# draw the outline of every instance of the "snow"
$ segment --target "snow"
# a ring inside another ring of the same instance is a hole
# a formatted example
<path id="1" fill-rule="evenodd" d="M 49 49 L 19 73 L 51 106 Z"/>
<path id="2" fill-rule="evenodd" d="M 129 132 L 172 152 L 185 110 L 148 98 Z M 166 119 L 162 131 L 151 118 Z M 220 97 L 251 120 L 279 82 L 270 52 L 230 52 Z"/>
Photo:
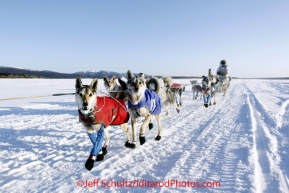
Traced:
<path id="1" fill-rule="evenodd" d="M 92 146 L 86 133 L 78 121 L 77 108 L 74 95 L 52 96 L 54 94 L 74 92 L 75 80 L 71 79 L 60 80 L 38 79 L 0 79 L 1 96 L 0 101 L 0 192 L 221 192 L 289 192 L 289 158 L 288 154 L 289 140 L 289 80 L 233 80 L 225 98 L 218 92 L 216 105 L 205 108 L 201 99 L 193 100 L 191 88 L 189 79 L 175 79 L 176 83 L 188 84 L 182 97 L 183 103 L 178 114 L 173 107 L 168 116 L 162 115 L 163 130 L 162 139 L 158 141 L 153 140 L 157 133 L 157 124 L 154 119 L 154 129 L 145 131 L 147 141 L 142 147 L 137 142 L 137 148 L 133 150 L 124 147 L 126 136 L 119 126 L 109 128 L 111 137 L 107 155 L 102 162 L 96 162 L 94 167 L 91 171 L 87 171 L 84 166 Z M 207 188 L 191 187 L 205 181 L 211 183 L 220 181 L 220 186 Z M 104 91 L 103 80 L 99 79 L 99 90 Z M 117 182 L 120 187 L 102 187 Z M 83 84 L 90 84 L 91 79 L 83 79 Z M 165 187 L 152 187 L 153 183 L 160 185 Z M 134 184 L 134 188 L 128 187 Z M 138 124 L 140 128 L 141 119 Z"/>

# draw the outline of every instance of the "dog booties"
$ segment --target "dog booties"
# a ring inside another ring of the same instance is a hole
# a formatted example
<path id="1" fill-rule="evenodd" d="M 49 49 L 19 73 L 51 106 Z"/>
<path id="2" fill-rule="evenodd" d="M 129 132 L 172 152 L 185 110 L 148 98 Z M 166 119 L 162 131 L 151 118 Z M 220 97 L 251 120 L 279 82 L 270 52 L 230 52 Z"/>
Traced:
<path id="1" fill-rule="evenodd" d="M 81 122 L 88 125 L 99 124 L 104 124 L 106 128 L 107 127 L 111 125 L 119 125 L 125 123 L 127 123 L 130 117 L 125 104 L 123 100 L 119 99 L 115 99 L 108 97 L 97 97 L 97 104 L 93 112 L 87 117 L 86 117 L 82 114 L 80 110 L 78 110 L 79 120 Z"/>
<path id="2" fill-rule="evenodd" d="M 157 93 L 148 89 L 146 89 L 144 95 L 144 96 L 138 104 L 134 105 L 129 101 L 128 102 L 128 108 L 137 109 L 143 107 L 147 108 L 152 115 L 156 115 L 161 113 L 161 109 L 162 107 L 160 98 Z"/>

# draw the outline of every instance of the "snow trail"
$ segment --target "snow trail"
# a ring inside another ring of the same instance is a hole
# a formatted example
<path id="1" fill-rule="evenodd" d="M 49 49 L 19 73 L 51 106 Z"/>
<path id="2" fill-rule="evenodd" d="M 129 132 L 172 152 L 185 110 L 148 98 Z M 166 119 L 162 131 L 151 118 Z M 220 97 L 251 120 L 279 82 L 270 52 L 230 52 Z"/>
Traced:
<path id="1" fill-rule="evenodd" d="M 172 108 L 169 116 L 162 116 L 163 128 L 162 140 L 158 141 L 153 140 L 157 134 L 157 124 L 154 119 L 154 128 L 145 132 L 147 142 L 141 147 L 137 141 L 137 148 L 133 150 L 124 147 L 126 136 L 119 126 L 110 127 L 109 132 L 111 137 L 107 155 L 102 162 L 96 162 L 94 167 L 90 172 L 84 168 L 84 164 L 90 152 L 91 144 L 84 130 L 78 121 L 76 104 L 73 95 L 37 98 L 28 98 L 10 101 L 0 101 L 0 165 L 0 192 L 171 192 L 280 192 L 284 193 L 289 191 L 288 185 L 289 167 L 288 163 L 289 131 L 289 120 L 288 104 L 289 92 L 283 89 L 289 88 L 288 81 L 253 80 L 249 81 L 234 79 L 225 98 L 217 93 L 217 104 L 205 109 L 202 99 L 193 100 L 190 85 L 182 95 L 184 104 L 180 108 L 179 114 Z M 175 183 L 169 187 L 122 187 L 106 188 L 99 180 L 98 187 L 79 187 L 78 182 L 91 182 L 97 179 L 107 181 L 112 180 L 118 182 L 122 180 L 135 181 L 167 182 L 171 180 L 198 182 L 220 182 L 219 186 L 203 188 L 191 187 L 177 187 Z M 37 96 L 55 93 L 73 92 L 74 80 L 62 80 L 59 84 L 42 81 L 38 84 L 28 81 L 26 86 L 12 80 L 13 92 L 9 92 L 10 87 L 7 87 L 7 95 L 2 98 L 25 96 L 29 97 L 28 88 L 35 85 L 34 92 L 29 96 Z M 185 84 L 189 84 L 189 79 L 177 80 Z M 137 125 L 137 134 L 141 123 L 140 119 Z M 99 89 L 104 89 L 100 80 Z"/>

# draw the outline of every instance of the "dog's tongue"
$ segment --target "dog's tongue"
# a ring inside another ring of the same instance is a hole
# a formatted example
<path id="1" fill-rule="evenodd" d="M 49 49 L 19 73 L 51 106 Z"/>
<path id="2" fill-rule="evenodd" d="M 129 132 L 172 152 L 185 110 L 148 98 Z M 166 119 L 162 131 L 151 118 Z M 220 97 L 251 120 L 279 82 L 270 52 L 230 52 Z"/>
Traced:
<path id="1" fill-rule="evenodd" d="M 89 114 L 89 110 L 83 110 L 81 111 L 84 117 L 87 118 L 88 118 Z"/>

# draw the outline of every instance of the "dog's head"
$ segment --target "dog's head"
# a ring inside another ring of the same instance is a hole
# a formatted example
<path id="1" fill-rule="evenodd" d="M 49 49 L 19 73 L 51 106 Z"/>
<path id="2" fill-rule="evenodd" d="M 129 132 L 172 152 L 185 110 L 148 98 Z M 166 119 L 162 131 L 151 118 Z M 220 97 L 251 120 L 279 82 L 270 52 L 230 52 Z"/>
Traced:
<path id="1" fill-rule="evenodd" d="M 211 81 L 212 81 L 209 77 L 203 76 L 202 77 L 202 90 L 203 90 L 205 94 L 207 94 L 211 87 Z"/>
<path id="2" fill-rule="evenodd" d="M 139 74 L 139 76 L 135 76 L 131 73 L 130 69 L 127 73 L 127 85 L 129 90 L 133 93 L 140 93 L 144 92 L 146 88 L 144 74 L 142 73 Z"/>
<path id="3" fill-rule="evenodd" d="M 104 83 L 105 88 L 109 91 L 113 90 L 117 84 L 116 80 L 116 76 L 114 76 L 110 79 L 106 76 L 103 77 Z"/>
<path id="4" fill-rule="evenodd" d="M 143 73 L 140 73 L 139 76 L 135 76 L 131 73 L 130 69 L 127 73 L 127 80 L 128 94 L 128 98 L 132 104 L 137 104 L 141 99 L 144 95 L 144 93 L 146 89 L 145 78 Z"/>
<path id="5" fill-rule="evenodd" d="M 146 80 L 146 81 L 145 83 L 148 89 L 153 91 L 157 93 L 159 93 L 160 87 L 161 87 L 160 84 L 159 79 L 156 77 L 149 76 Z"/>
<path id="6" fill-rule="evenodd" d="M 80 77 L 78 76 L 77 75 L 75 87 L 76 89 L 75 97 L 78 108 L 84 116 L 85 115 L 86 115 L 93 111 L 96 105 L 97 100 L 96 95 L 98 79 L 96 78 L 93 79 L 90 85 L 83 85 Z"/>

